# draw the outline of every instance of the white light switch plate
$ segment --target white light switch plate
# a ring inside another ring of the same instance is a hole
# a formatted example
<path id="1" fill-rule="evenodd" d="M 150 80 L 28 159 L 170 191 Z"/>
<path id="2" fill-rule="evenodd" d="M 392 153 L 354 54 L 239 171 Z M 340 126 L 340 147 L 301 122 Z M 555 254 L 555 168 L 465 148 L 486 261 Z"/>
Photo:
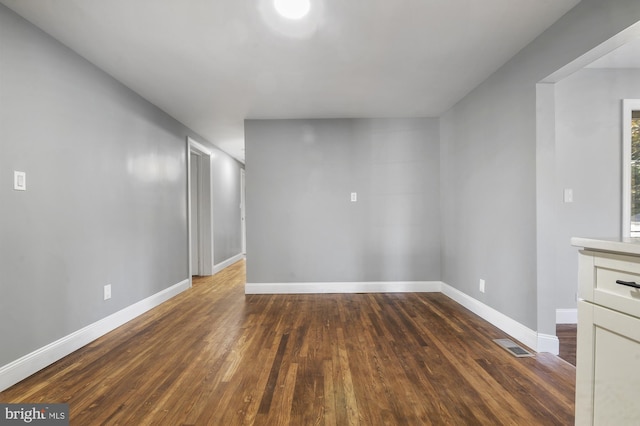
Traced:
<path id="1" fill-rule="evenodd" d="M 352 192 L 351 195 L 351 202 L 357 202 L 357 194 L 356 192 Z"/>
<path id="2" fill-rule="evenodd" d="M 14 171 L 14 190 L 26 191 L 26 173 L 24 172 L 18 171 Z"/>

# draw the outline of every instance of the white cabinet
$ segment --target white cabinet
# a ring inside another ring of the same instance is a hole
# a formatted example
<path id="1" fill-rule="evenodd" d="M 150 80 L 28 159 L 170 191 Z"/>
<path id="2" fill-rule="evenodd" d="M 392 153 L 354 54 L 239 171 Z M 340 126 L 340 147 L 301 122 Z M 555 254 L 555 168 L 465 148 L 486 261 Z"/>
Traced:
<path id="1" fill-rule="evenodd" d="M 574 239 L 572 244 L 586 248 L 579 253 L 579 285 L 576 390 L 576 425 L 640 425 L 640 289 L 633 286 L 640 285 L 640 241 L 626 241 L 627 247 L 619 241 L 613 246 L 607 241 Z"/>
<path id="2" fill-rule="evenodd" d="M 577 359 L 576 396 L 576 425 L 640 425 L 640 405 L 637 400 L 640 389 L 640 319 L 580 300 L 578 306 L 579 314 Z"/>

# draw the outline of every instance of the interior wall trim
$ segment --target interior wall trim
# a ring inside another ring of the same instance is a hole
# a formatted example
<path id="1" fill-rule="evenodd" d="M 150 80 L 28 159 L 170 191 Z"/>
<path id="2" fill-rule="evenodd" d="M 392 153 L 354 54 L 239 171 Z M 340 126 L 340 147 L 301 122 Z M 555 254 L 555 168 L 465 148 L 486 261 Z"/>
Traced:
<path id="1" fill-rule="evenodd" d="M 557 355 L 559 352 L 559 341 L 557 336 L 546 335 L 535 331 L 489 306 L 454 288 L 444 283 L 442 287 L 442 292 L 456 302 L 478 315 L 490 323 L 516 339 L 536 352 L 548 352 Z"/>
<path id="2" fill-rule="evenodd" d="M 540 333 L 538 333 L 538 338 L 536 352 L 547 352 L 555 355 L 559 355 L 559 340 L 557 336 Z"/>
<path id="3" fill-rule="evenodd" d="M 187 181 L 188 185 L 187 202 L 188 242 L 189 275 L 211 275 L 215 273 L 214 268 L 214 244 L 213 233 L 214 225 L 213 221 L 212 204 L 213 197 L 211 181 L 211 161 L 213 153 L 210 149 L 194 140 L 190 137 L 187 137 Z M 198 197 L 199 234 L 200 246 L 198 253 L 200 266 L 198 271 L 192 271 L 192 232 L 192 185 L 191 172 L 192 168 L 191 157 L 192 153 L 197 155 L 200 160 L 198 162 L 198 183 L 197 187 Z"/>
<path id="4" fill-rule="evenodd" d="M 245 294 L 300 294 L 343 293 L 381 293 L 404 292 L 441 292 L 442 281 L 396 281 L 394 282 L 311 282 L 289 283 L 246 283 L 245 288 Z"/>
<path id="5" fill-rule="evenodd" d="M 577 324 L 577 320 L 578 316 L 577 312 L 577 308 L 572 309 L 556 309 L 556 324 Z"/>
<path id="6" fill-rule="evenodd" d="M 190 280 L 186 279 L 174 285 L 127 307 L 30 353 L 0 368 L 0 391 L 2 391 L 91 342 L 186 290 L 190 287 Z"/>
<path id="7" fill-rule="evenodd" d="M 212 275 L 217 273 L 221 271 L 227 267 L 245 258 L 245 256 L 242 252 L 226 260 L 214 265 Z"/>

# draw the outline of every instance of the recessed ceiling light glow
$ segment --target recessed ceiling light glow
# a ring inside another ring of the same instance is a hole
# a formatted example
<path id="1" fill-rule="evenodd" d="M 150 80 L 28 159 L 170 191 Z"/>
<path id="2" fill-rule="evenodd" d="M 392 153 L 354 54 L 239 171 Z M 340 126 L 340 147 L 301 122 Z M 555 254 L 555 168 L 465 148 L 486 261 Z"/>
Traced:
<path id="1" fill-rule="evenodd" d="M 310 9 L 310 0 L 274 0 L 274 6 L 277 12 L 284 17 L 288 19 L 300 19 L 307 15 Z"/>

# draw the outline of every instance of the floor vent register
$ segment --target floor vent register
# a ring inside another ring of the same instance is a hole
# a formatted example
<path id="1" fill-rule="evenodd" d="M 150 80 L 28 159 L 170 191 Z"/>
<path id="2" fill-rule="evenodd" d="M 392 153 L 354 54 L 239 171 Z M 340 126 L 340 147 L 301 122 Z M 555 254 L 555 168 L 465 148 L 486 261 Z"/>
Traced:
<path id="1" fill-rule="evenodd" d="M 509 339 L 494 339 L 494 342 L 503 348 L 516 357 L 532 357 L 535 355 L 525 349 L 511 340 Z"/>

